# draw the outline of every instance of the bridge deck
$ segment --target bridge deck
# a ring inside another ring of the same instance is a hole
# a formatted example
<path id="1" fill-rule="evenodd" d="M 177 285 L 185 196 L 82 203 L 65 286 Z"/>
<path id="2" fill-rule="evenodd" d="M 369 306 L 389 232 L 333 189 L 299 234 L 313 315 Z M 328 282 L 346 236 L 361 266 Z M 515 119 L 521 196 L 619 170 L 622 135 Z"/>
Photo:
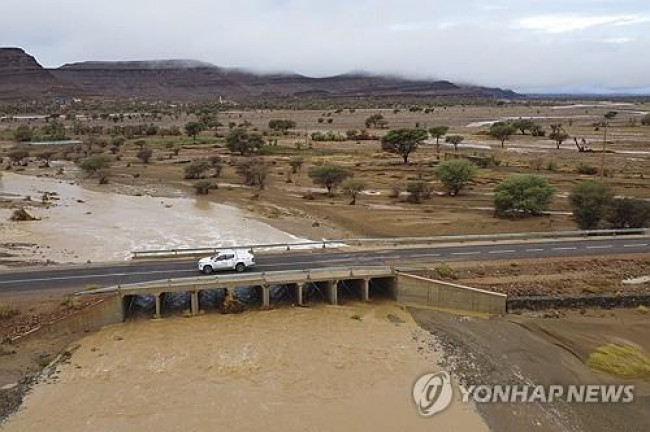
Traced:
<path id="1" fill-rule="evenodd" d="M 239 274 L 231 274 L 186 278 L 172 279 L 125 285 L 118 285 L 109 287 L 83 291 L 81 294 L 91 295 L 95 294 L 118 293 L 122 296 L 133 295 L 158 294 L 166 292 L 200 291 L 200 290 L 232 288 L 246 286 L 263 286 L 293 284 L 339 280 L 386 278 L 395 276 L 395 268 L 384 266 L 376 267 L 338 267 L 298 270 L 267 272 L 255 272 Z"/>

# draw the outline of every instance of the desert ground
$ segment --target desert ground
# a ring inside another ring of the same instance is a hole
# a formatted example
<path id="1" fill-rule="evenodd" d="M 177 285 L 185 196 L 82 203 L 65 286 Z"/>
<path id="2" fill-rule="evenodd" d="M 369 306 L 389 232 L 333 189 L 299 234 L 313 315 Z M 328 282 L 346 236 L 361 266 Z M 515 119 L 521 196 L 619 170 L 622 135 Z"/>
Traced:
<path id="1" fill-rule="evenodd" d="M 12 132 L 22 123 L 41 128 L 47 121 L 17 116 L 0 124 L 0 145 L 5 155 L 5 168 L 13 172 L 75 183 L 93 191 L 166 198 L 194 196 L 193 181 L 184 179 L 184 168 L 192 161 L 220 157 L 220 176 L 211 180 L 219 187 L 195 201 L 234 205 L 293 235 L 314 239 L 339 237 L 416 236 L 572 229 L 576 226 L 571 218 L 566 195 L 581 180 L 597 178 L 603 161 L 608 182 L 619 196 L 650 199 L 650 181 L 647 177 L 650 167 L 650 127 L 641 125 L 640 120 L 650 109 L 650 105 L 628 102 L 582 102 L 559 104 L 507 104 L 503 106 L 460 106 L 438 107 L 430 113 L 374 109 L 316 111 L 302 110 L 251 110 L 216 112 L 214 117 L 220 126 L 201 133 L 196 140 L 182 136 L 147 136 L 130 138 L 115 155 L 110 150 L 110 128 L 149 124 L 162 128 L 182 127 L 186 122 L 199 119 L 195 114 L 156 115 L 153 121 L 151 113 L 130 114 L 117 123 L 77 111 L 80 120 L 60 120 L 67 127 L 69 138 L 79 138 L 85 145 L 24 145 L 12 141 Z M 433 138 L 412 153 L 409 165 L 402 164 L 399 156 L 381 151 L 378 139 L 390 129 L 417 126 L 424 128 L 443 124 L 451 128 L 447 135 L 459 134 L 465 137 L 458 150 L 460 156 L 490 161 L 485 168 L 480 168 L 474 181 L 457 196 L 448 196 L 435 176 L 435 167 L 440 160 L 456 157 L 454 149 L 442 139 L 439 153 Z M 492 190 L 503 178 L 522 173 L 531 173 L 544 177 L 556 190 L 555 198 L 546 217 L 507 219 L 493 217 Z M 230 126 L 245 125 L 252 131 L 263 133 L 267 144 L 258 153 L 268 168 L 268 177 L 263 188 L 246 186 L 236 167 L 246 158 L 226 150 L 224 139 Z M 592 152 L 579 152 L 570 138 L 558 150 L 549 138 L 515 134 L 503 145 L 485 134 L 490 121 L 530 117 L 546 129 L 553 123 L 562 123 L 569 134 L 580 141 L 584 138 Z M 310 167 L 323 164 L 342 165 L 367 184 L 354 206 L 349 205 L 350 199 L 339 192 L 330 197 L 308 177 Z M 346 131 L 365 129 L 365 119 L 380 112 L 388 123 L 385 129 L 368 129 L 368 134 L 376 139 L 356 141 L 314 141 L 310 134 L 321 132 L 344 136 Z M 111 160 L 107 175 L 108 184 L 98 185 L 97 179 L 78 169 L 74 162 L 83 159 L 83 155 L 105 153 Z M 423 180 L 432 188 L 431 197 L 418 204 L 410 203 L 406 192 L 407 182 Z M 3 243 L 4 260 L 11 262 L 19 244 L 23 255 L 31 245 L 7 234 Z M 619 113 L 608 128 L 607 147 L 603 157 L 603 132 L 592 125 L 611 109 Z M 41 196 L 32 196 L 31 202 L 20 202 L 5 195 L 0 207 L 10 210 L 20 207 L 42 207 Z M 296 128 L 286 133 L 274 133 L 267 130 L 270 119 L 295 120 Z M 56 262 L 94 259 L 74 252 L 64 259 L 51 247 Z M 104 135 L 73 135 L 79 124 L 102 131 Z M 144 164 L 135 156 L 141 146 L 153 151 L 149 164 Z M 8 155 L 18 148 L 29 153 L 20 163 L 11 163 Z M 296 157 L 303 158 L 302 166 L 293 174 L 289 162 Z M 43 152 L 49 152 L 50 168 L 43 168 Z M 593 168 L 595 174 L 578 174 L 579 167 Z M 157 244 L 153 243 L 134 243 L 133 247 L 151 247 Z M 44 206 L 56 207 L 56 196 Z M 11 225 L 3 221 L 2 230 L 11 231 Z M 68 205 L 83 207 L 85 202 Z"/>
<path id="2" fill-rule="evenodd" d="M 150 124 L 169 129 L 201 118 L 178 107 L 169 108 L 170 115 L 154 114 L 145 105 L 130 110 L 117 122 L 99 115 L 96 108 L 71 106 L 61 120 L 70 138 L 84 143 L 32 145 L 14 142 L 13 133 L 20 124 L 40 128 L 47 124 L 40 111 L 0 121 L 0 145 L 4 175 L 0 180 L 0 267 L 9 268 L 125 259 L 135 249 L 311 239 L 515 232 L 576 229 L 566 196 L 580 180 L 596 178 L 604 161 L 606 182 L 621 196 L 650 199 L 650 127 L 639 124 L 650 104 L 637 102 L 539 102 L 436 107 L 431 111 L 400 109 L 261 110 L 232 108 L 215 111 L 214 117 L 221 125 L 196 136 L 131 136 L 116 153 L 110 150 L 111 127 Z M 183 427 L 229 427 L 245 416 L 269 426 L 292 424 L 307 415 L 326 421 L 353 407 L 353 400 L 366 400 L 356 416 L 331 428 L 389 430 L 408 424 L 410 429 L 431 428 L 435 423 L 419 422 L 408 402 L 409 387 L 420 372 L 445 368 L 461 380 L 480 370 L 487 381 L 505 378 L 498 366 L 507 359 L 532 382 L 606 382 L 623 379 L 586 366 L 590 353 L 608 343 L 627 343 L 649 353 L 647 310 L 587 310 L 513 314 L 501 319 L 461 318 L 432 311 L 387 309 L 383 304 L 245 313 L 237 316 L 210 315 L 191 320 L 137 321 L 89 335 L 57 335 L 4 345 L 0 360 L 3 414 L 11 413 L 21 401 L 23 389 L 32 388 L 22 408 L 4 425 L 9 430 L 38 430 L 45 424 L 67 425 L 69 430 L 107 427 L 106 411 L 77 395 L 114 393 L 105 408 L 145 422 L 143 428 L 176 427 L 167 416 L 187 414 Z M 524 260 L 445 264 L 444 275 L 436 261 L 428 264 L 431 276 L 518 296 L 648 293 L 650 282 L 629 285 L 623 281 L 650 274 L 650 256 L 639 255 L 582 259 Z M 467 430 L 557 430 L 559 420 L 570 430 L 646 430 L 650 422 L 647 412 L 648 376 L 628 378 L 639 387 L 639 404 L 607 415 L 587 409 L 559 406 L 549 413 L 540 408 L 454 406 L 449 417 L 461 419 Z M 513 220 L 495 217 L 491 191 L 501 180 L 523 172 L 545 177 L 557 192 L 546 215 Z M 59 294 L 27 299 L 2 299 L 1 329 L 4 341 L 85 306 Z M 465 137 L 457 152 L 442 139 L 439 152 L 434 138 L 419 147 L 406 165 L 398 155 L 383 152 L 378 139 L 393 128 L 440 126 Z M 228 151 L 224 138 L 232 125 L 263 133 L 267 144 L 253 157 L 261 157 L 270 172 L 263 188 L 246 185 L 236 168 L 246 157 Z M 571 138 L 558 149 L 548 137 L 514 134 L 504 145 L 485 134 L 490 122 L 529 117 L 548 130 L 551 123 L 562 123 L 571 136 L 587 142 L 592 152 L 579 152 Z M 344 166 L 368 185 L 354 206 L 339 190 L 331 197 L 308 177 L 309 168 L 326 162 Z M 439 161 L 458 157 L 489 162 L 458 196 L 449 196 L 434 176 Z M 220 156 L 220 176 L 205 175 L 218 186 L 206 195 L 195 195 L 196 180 L 184 179 L 184 169 L 190 162 Z M 366 129 L 365 119 L 381 112 L 388 128 L 369 128 L 370 140 L 317 141 L 310 138 L 313 132 L 340 134 Z M 91 154 L 105 154 L 110 160 L 106 185 L 79 168 L 79 162 Z M 426 181 L 434 191 L 418 205 L 409 201 L 405 185 L 412 180 Z M 221 403 L 187 404 L 188 383 L 197 383 L 205 400 L 235 394 Z M 159 388 L 176 395 L 156 413 L 140 401 L 155 397 Z M 326 391 L 304 401 L 291 399 L 305 380 Z M 46 376 L 12 387 L 24 376 L 33 377 L 67 348 L 72 357 L 46 369 Z M 606 150 L 603 154 L 603 130 L 592 125 L 612 110 L 619 112 L 608 129 Z M 297 126 L 285 134 L 268 131 L 271 119 L 292 119 Z M 15 210 L 23 208 L 38 220 L 8 221 Z M 484 361 L 457 366 L 459 353 L 482 357 Z M 149 163 L 143 163 L 136 155 L 142 146 L 154 151 Z M 280 406 L 264 404 L 264 394 L 280 395 Z M 75 135 L 80 123 L 103 133 Z M 62 393 L 76 399 L 71 417 L 62 416 L 70 407 Z M 290 160 L 301 156 L 303 165 L 293 173 Z M 112 391 L 125 382 L 136 384 L 120 394 Z M 578 174 L 579 166 L 595 168 L 596 174 Z M 439 428 L 453 428 L 452 422 L 440 416 Z M 17 150 L 28 151 L 19 161 L 9 158 Z M 270 367 L 283 372 L 269 381 Z M 249 351 L 242 351 L 241 338 L 249 340 Z M 214 332 L 216 326 L 227 326 L 228 332 Z M 259 397 L 248 400 L 242 388 Z M 372 368 L 364 369 L 364 359 L 371 359 Z M 111 238 L 98 247 L 93 240 Z M 319 358 L 330 359 L 319 368 Z M 397 411 L 376 409 L 397 406 Z"/>

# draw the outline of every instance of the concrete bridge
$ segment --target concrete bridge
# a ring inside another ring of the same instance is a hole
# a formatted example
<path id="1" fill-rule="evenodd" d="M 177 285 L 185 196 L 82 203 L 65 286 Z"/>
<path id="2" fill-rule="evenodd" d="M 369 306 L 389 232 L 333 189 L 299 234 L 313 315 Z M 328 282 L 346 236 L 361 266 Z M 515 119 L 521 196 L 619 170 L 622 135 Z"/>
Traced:
<path id="1" fill-rule="evenodd" d="M 162 317 L 161 296 L 172 292 L 190 292 L 190 313 L 197 316 L 202 310 L 199 293 L 204 290 L 226 290 L 226 296 L 232 295 L 235 289 L 241 287 L 254 287 L 261 291 L 262 307 L 267 308 L 271 307 L 270 291 L 272 286 L 283 285 L 289 287 L 293 294 L 293 302 L 297 305 L 305 305 L 304 289 L 309 285 L 324 293 L 327 302 L 334 305 L 339 304 L 342 289 L 352 294 L 357 301 L 369 302 L 376 296 L 393 299 L 402 303 L 435 307 L 445 309 L 490 314 L 505 314 L 506 302 L 505 295 L 431 279 L 401 271 L 393 267 L 375 267 L 321 268 L 316 269 L 236 274 L 227 274 L 205 277 L 184 278 L 116 286 L 84 291 L 79 293 L 84 295 L 111 294 L 114 305 L 113 313 L 116 321 L 123 321 L 125 317 L 125 304 L 134 296 L 153 296 L 155 300 L 155 318 Z"/>

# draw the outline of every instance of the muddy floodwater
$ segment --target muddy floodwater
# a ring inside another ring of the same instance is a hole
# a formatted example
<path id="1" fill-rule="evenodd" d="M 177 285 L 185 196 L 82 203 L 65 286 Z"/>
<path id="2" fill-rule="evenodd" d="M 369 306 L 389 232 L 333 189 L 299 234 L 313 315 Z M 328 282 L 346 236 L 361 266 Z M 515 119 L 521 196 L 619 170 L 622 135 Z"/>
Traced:
<path id="1" fill-rule="evenodd" d="M 419 417 L 412 399 L 412 385 L 421 373 L 438 371 L 436 351 L 418 351 L 418 341 L 431 336 L 416 326 L 409 315 L 392 304 L 375 305 L 317 306 L 310 308 L 287 308 L 263 312 L 249 312 L 242 315 L 207 315 L 194 318 L 171 318 L 155 321 L 142 320 L 108 328 L 84 338 L 68 362 L 58 366 L 58 372 L 45 382 L 38 384 L 27 397 L 23 406 L 5 425 L 5 432 L 78 431 L 293 431 L 484 431 L 489 430 L 473 407 L 456 401 L 446 410 L 430 418 Z"/>
<path id="2" fill-rule="evenodd" d="M 30 243 L 38 245 L 42 257 L 61 262 L 107 261 L 127 258 L 133 250 L 224 246 L 263 243 L 296 242 L 300 239 L 253 218 L 237 208 L 211 203 L 199 198 L 160 198 L 145 196 L 136 196 L 90 191 L 68 181 L 5 173 L 0 180 L 0 195 L 3 199 L 19 201 L 29 195 L 33 201 L 40 201 L 44 192 L 55 193 L 49 208 L 39 207 L 27 207 L 28 211 L 42 220 L 30 222 L 7 222 L 12 210 L 0 208 L 0 232 L 3 242 Z"/>

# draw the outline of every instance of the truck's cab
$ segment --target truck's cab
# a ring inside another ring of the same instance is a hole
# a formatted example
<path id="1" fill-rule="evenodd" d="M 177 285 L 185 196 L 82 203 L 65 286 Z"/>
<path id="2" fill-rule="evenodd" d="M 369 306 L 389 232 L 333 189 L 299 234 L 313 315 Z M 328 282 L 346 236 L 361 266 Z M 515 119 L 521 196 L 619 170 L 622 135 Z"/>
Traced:
<path id="1" fill-rule="evenodd" d="M 241 273 L 247 269 L 255 266 L 255 258 L 252 252 L 245 250 L 226 249 L 228 250 L 221 250 L 213 256 L 203 258 L 199 260 L 198 267 L 199 271 L 205 274 L 209 274 L 214 271 L 233 270 Z"/>

